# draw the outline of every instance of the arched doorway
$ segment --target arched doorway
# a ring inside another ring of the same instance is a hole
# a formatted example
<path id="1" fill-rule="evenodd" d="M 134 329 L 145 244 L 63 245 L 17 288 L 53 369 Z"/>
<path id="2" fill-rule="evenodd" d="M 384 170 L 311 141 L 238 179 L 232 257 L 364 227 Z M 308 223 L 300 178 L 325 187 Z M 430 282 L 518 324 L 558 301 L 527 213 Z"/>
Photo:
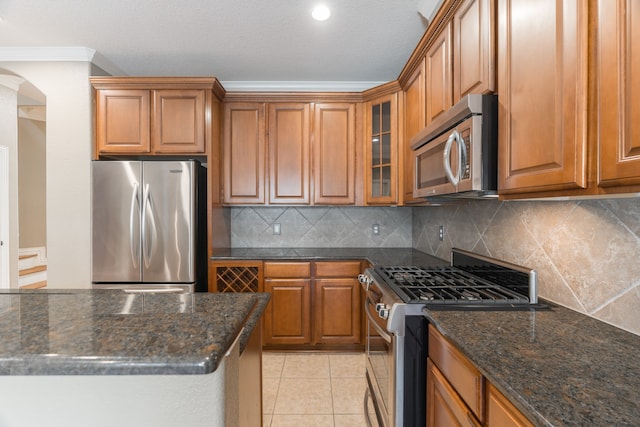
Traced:
<path id="1" fill-rule="evenodd" d="M 5 188 L 0 190 L 0 196 L 5 197 L 4 211 L 0 213 L 0 239 L 3 243 L 0 249 L 0 287 L 42 287 L 46 284 L 46 97 L 33 84 L 11 73 L 0 70 L 0 82 L 5 81 L 3 96 L 9 100 L 1 111 L 3 124 L 8 130 L 1 143 L 4 148 L 3 162 L 0 172 L 5 178 L 0 177 L 0 185 L 4 184 Z"/>

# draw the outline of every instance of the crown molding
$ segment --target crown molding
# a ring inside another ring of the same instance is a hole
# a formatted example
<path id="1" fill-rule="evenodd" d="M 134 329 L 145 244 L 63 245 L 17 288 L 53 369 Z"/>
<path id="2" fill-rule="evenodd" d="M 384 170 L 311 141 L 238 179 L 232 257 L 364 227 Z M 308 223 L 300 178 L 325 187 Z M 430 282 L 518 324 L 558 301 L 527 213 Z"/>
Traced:
<path id="1" fill-rule="evenodd" d="M 221 84 L 227 91 L 240 92 L 361 92 L 380 85 L 387 82 L 367 81 L 222 81 Z"/>
<path id="2" fill-rule="evenodd" d="M 97 50 L 84 47 L 0 47 L 0 61 L 4 61 L 8 62 L 13 61 L 73 61 L 92 62 Z"/>

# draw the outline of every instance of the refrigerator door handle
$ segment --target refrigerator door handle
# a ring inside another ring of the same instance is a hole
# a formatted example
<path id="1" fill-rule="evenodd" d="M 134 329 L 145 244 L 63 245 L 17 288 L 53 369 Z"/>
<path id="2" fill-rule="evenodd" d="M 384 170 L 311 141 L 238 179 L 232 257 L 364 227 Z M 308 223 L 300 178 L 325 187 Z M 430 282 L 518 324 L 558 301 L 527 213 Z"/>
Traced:
<path id="1" fill-rule="evenodd" d="M 148 243 L 148 238 L 147 234 L 148 230 L 147 219 L 147 213 L 149 198 L 149 184 L 145 184 L 143 195 L 142 214 L 142 225 L 141 229 L 142 245 L 143 259 L 146 267 L 150 266 L 149 265 L 150 255 L 150 249 Z"/>
<path id="2" fill-rule="evenodd" d="M 142 223 L 142 235 L 143 257 L 145 268 L 149 268 L 155 250 L 157 238 L 157 227 L 151 203 L 151 193 L 150 186 L 147 182 L 145 186 L 143 198 Z"/>
<path id="3" fill-rule="evenodd" d="M 135 231 L 136 219 L 140 218 L 136 214 L 136 203 L 139 207 L 140 204 L 139 199 L 139 186 L 137 182 L 133 186 L 130 205 L 129 230 L 130 246 L 130 250 L 132 261 L 134 267 L 138 267 L 139 263 L 139 245 L 138 239 L 135 238 Z"/>

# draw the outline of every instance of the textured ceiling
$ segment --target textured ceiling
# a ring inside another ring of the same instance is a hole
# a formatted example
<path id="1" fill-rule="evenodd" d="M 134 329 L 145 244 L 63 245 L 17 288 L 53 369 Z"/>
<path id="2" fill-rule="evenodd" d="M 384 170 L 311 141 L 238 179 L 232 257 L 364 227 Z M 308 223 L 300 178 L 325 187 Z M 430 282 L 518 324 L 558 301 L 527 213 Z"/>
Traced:
<path id="1" fill-rule="evenodd" d="M 47 47 L 80 46 L 95 49 L 103 61 L 102 66 L 110 73 L 116 75 L 212 75 L 223 81 L 263 81 L 382 82 L 396 79 L 425 30 L 425 23 L 421 15 L 430 17 L 438 0 L 323 0 L 332 10 L 332 17 L 324 22 L 312 21 L 310 11 L 317 0 L 91 0 L 1 0 L 0 5 L 0 47 Z"/>

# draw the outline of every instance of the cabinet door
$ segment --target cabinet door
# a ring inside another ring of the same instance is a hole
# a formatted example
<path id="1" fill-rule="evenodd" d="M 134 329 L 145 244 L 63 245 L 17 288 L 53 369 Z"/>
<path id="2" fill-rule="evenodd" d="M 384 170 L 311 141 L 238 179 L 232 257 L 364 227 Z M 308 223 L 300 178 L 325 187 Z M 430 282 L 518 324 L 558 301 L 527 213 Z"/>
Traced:
<path id="1" fill-rule="evenodd" d="M 355 203 L 355 105 L 347 103 L 335 103 L 331 104 L 315 104 L 313 142 L 313 167 L 314 204 L 350 205 Z"/>
<path id="2" fill-rule="evenodd" d="M 429 125 L 433 120 L 452 106 L 452 68 L 451 45 L 451 24 L 449 23 L 438 36 L 432 45 L 427 51 L 426 56 L 426 124 Z"/>
<path id="3" fill-rule="evenodd" d="M 466 0 L 459 7 L 455 13 L 453 20 L 453 39 L 454 43 L 453 50 L 453 100 L 454 104 L 466 95 L 472 93 L 487 93 L 495 90 L 495 71 L 493 5 L 493 0 Z"/>
<path id="4" fill-rule="evenodd" d="M 309 144 L 310 128 L 309 124 L 310 108 L 309 104 L 301 103 L 278 103 L 269 105 L 268 117 L 269 123 L 268 131 L 269 157 L 269 191 L 269 204 L 309 204 L 309 173 L 310 169 L 309 156 L 310 142 Z"/>
<path id="5" fill-rule="evenodd" d="M 156 90 L 154 94 L 155 98 L 155 112 L 153 122 L 152 144 L 154 153 L 162 153 L 180 154 L 191 153 L 205 153 L 205 122 L 206 96 L 204 90 Z"/>
<path id="6" fill-rule="evenodd" d="M 359 344 L 361 333 L 361 311 L 360 286 L 356 278 L 316 278 L 315 282 L 314 309 L 315 335 L 315 342 L 319 344 Z"/>
<path id="7" fill-rule="evenodd" d="M 263 103 L 225 103 L 224 108 L 223 158 L 224 202 L 236 204 L 263 204 L 265 200 L 265 163 L 266 159 L 265 138 L 265 108 Z"/>
<path id="8" fill-rule="evenodd" d="M 587 0 L 498 0 L 498 85 L 500 93 L 499 102 L 499 190 L 502 194 L 577 188 L 584 188 L 587 184 L 586 170 L 587 54 Z"/>
<path id="9" fill-rule="evenodd" d="M 425 60 L 423 59 L 418 67 L 413 73 L 408 82 L 405 92 L 405 107 L 404 126 L 405 132 L 403 156 L 403 171 L 402 178 L 403 198 L 405 204 L 420 201 L 413 198 L 413 191 L 415 176 L 414 152 L 411 148 L 410 142 L 412 137 L 425 127 Z"/>
<path id="10" fill-rule="evenodd" d="M 265 310 L 264 317 L 264 345 L 298 345 L 311 343 L 311 279 L 276 279 L 266 278 L 264 284 L 265 292 L 271 293 L 271 299 Z"/>
<path id="11" fill-rule="evenodd" d="M 96 128 L 97 147 L 98 153 L 131 154 L 141 154 L 150 153 L 151 149 L 150 142 L 150 90 L 97 90 L 96 95 L 96 111 L 97 115 Z"/>
<path id="12" fill-rule="evenodd" d="M 640 184 L 640 95 L 640 43 L 640 5 L 637 1 L 627 0 L 599 0 L 597 4 L 598 27 L 597 40 L 597 105 L 598 119 L 599 171 L 598 184 L 603 187 Z"/>
<path id="13" fill-rule="evenodd" d="M 533 424 L 529 422 L 519 410 L 501 393 L 489 382 L 487 385 L 487 427 L 533 427 Z"/>
<path id="14" fill-rule="evenodd" d="M 366 103 L 367 116 L 366 121 L 368 123 L 365 150 L 365 200 L 367 204 L 397 204 L 397 94 L 391 94 Z"/>
<path id="15" fill-rule="evenodd" d="M 427 388 L 426 397 L 427 403 L 426 407 L 427 417 L 426 427 L 482 426 L 481 424 L 470 411 L 462 400 L 437 367 L 428 358 L 427 363 Z"/>

